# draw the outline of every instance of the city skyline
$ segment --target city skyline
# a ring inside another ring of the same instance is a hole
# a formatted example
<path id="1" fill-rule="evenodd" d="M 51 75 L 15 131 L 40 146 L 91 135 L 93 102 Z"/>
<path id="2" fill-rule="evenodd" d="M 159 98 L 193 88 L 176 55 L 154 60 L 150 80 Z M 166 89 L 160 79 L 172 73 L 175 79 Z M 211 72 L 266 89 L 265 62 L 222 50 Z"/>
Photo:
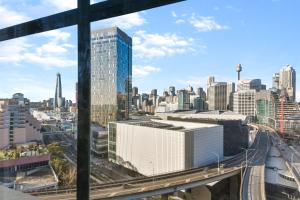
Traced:
<path id="1" fill-rule="evenodd" d="M 225 2 L 197 0 L 78 0 L 78 9 L 75 0 L 12 0 L 8 3 L 0 0 L 0 17 L 4 18 L 0 24 L 0 64 L 2 71 L 0 78 L 4 84 L 0 85 L 0 190 L 4 197 L 28 198 L 77 199 L 178 199 L 294 199 L 300 197 L 300 102 L 296 102 L 296 74 L 298 63 L 297 46 L 298 26 L 291 26 L 289 22 L 295 22 L 296 5 L 282 4 L 282 0 L 257 1 L 255 6 L 246 0 L 242 3 L 231 0 Z M 118 16 L 135 11 L 141 12 L 93 23 L 109 16 Z M 175 2 L 184 2 L 171 7 L 152 10 L 147 9 L 170 5 Z M 2 29 L 1 25 L 8 26 L 16 21 L 21 24 Z M 1 98 L 7 92 L 13 92 L 11 98 Z M 74 24 L 72 28 L 53 30 L 59 27 L 65 27 Z M 277 63 L 287 63 L 276 69 Z M 46 14 L 50 16 L 32 20 Z M 56 74 L 56 84 L 51 84 Z M 74 95 L 77 101 L 73 105 Z"/>
<path id="2" fill-rule="evenodd" d="M 281 1 L 258 2 L 257 4 L 239 3 L 231 1 L 223 2 L 212 1 L 206 2 L 192 0 L 164 8 L 141 12 L 119 18 L 91 24 L 93 29 L 109 27 L 111 25 L 118 26 L 133 37 L 133 86 L 139 87 L 140 93 L 149 92 L 154 88 L 158 89 L 158 94 L 162 94 L 163 90 L 173 85 L 178 89 L 186 88 L 188 85 L 206 87 L 207 76 L 214 75 L 218 81 L 231 81 L 236 83 L 237 75 L 235 68 L 238 63 L 242 63 L 241 79 L 259 78 L 271 88 L 272 75 L 277 72 L 286 64 L 291 64 L 298 72 L 300 64 L 296 54 L 299 41 L 292 39 L 297 37 L 300 29 L 296 26 L 289 26 L 297 17 L 296 6 L 297 2 L 292 5 L 288 5 Z M 75 100 L 75 83 L 77 78 L 76 27 L 71 27 L 15 40 L 0 43 L 5 51 L 0 50 L 0 65 L 4 73 L 0 76 L 7 84 L 0 86 L 0 96 L 9 97 L 16 92 L 21 92 L 34 101 L 46 99 L 54 96 L 53 91 L 55 84 L 55 75 L 58 71 L 63 75 L 64 89 L 64 96 L 68 99 Z M 43 16 L 72 8 L 75 4 L 57 4 L 57 1 L 42 1 L 32 0 L 25 3 L 18 0 L 8 2 L 0 1 L 1 12 L 8 20 L 0 23 L 0 27 L 2 28 L 37 17 Z M 44 14 L 37 11 L 46 6 L 45 2 L 50 3 Z M 297 99 L 299 102 L 299 83 L 297 83 Z M 263 15 L 266 8 L 271 15 Z M 283 11 L 289 11 L 290 15 L 282 15 Z M 146 52 L 149 56 L 145 59 Z"/>

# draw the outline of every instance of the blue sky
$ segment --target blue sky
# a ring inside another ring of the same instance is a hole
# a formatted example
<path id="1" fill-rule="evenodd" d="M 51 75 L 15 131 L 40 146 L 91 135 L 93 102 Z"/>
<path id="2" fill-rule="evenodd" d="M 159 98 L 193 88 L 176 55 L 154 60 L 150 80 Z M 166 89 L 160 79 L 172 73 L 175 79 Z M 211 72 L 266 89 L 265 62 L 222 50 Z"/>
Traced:
<path id="1" fill-rule="evenodd" d="M 236 64 L 241 63 L 243 67 L 242 79 L 259 78 L 271 88 L 272 73 L 278 72 L 283 65 L 290 64 L 298 71 L 300 71 L 300 58 L 299 54 L 300 42 L 300 31 L 299 14 L 300 1 L 292 0 L 257 0 L 253 1 L 243 0 L 239 1 L 233 0 L 188 0 L 181 3 L 128 15 L 99 22 L 92 23 L 92 29 L 114 26 L 118 26 L 133 38 L 133 85 L 139 87 L 140 92 L 150 92 L 152 88 L 157 88 L 160 94 L 172 84 L 178 89 L 187 87 L 188 85 L 206 87 L 207 76 L 214 75 L 217 81 L 236 81 L 237 77 L 235 70 Z M 21 92 L 33 101 L 47 99 L 54 96 L 56 72 L 62 73 L 63 95 L 69 99 L 75 100 L 75 84 L 77 77 L 77 45 L 76 26 L 71 27 L 0 43 L 0 67 L 1 71 L 0 98 L 10 97 L 14 92 Z M 76 7 L 76 0 L 0 0 L 0 28 L 2 28 Z M 297 96 L 300 101 L 300 84 L 298 80 L 297 85 Z"/>

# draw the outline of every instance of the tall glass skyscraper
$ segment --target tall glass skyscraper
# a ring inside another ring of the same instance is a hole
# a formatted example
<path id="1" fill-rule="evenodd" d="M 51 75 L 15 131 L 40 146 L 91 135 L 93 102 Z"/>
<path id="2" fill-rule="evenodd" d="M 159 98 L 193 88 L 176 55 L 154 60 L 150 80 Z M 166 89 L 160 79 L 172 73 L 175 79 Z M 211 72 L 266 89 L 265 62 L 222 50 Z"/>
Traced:
<path id="1" fill-rule="evenodd" d="M 54 108 L 61 108 L 64 104 L 64 98 L 62 96 L 62 92 L 61 77 L 60 73 L 57 73 L 56 85 L 55 92 L 54 104 Z"/>
<path id="2" fill-rule="evenodd" d="M 131 102 L 132 82 L 132 39 L 125 33 L 116 27 L 93 31 L 92 30 L 91 45 L 91 121 L 103 126 L 107 126 L 108 122 L 120 120 L 128 119 Z"/>

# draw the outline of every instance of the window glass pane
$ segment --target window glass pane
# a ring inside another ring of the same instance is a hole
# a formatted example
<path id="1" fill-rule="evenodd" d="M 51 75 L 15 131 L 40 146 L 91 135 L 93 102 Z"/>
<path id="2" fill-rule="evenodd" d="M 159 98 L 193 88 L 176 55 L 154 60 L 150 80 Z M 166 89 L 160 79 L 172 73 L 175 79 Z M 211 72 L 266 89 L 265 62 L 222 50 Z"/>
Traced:
<path id="1" fill-rule="evenodd" d="M 44 17 L 58 13 L 72 9 L 77 8 L 77 0 L 65 0 L 61 1 L 55 0 L 25 0 L 27 1 L 21 0 L 12 0 L 8 1 L 0 1 L 0 17 L 6 20 L 1 20 L 0 24 L 0 28 L 2 28 L 31 20 L 39 18 Z"/>
<path id="2" fill-rule="evenodd" d="M 90 167 L 91 199 L 108 198 L 116 199 L 121 196 L 133 199 L 137 197 L 151 199 L 187 199 L 196 196 L 211 196 L 216 199 L 229 198 L 238 199 L 240 194 L 247 197 L 267 194 L 267 198 L 292 199 L 297 197 L 299 170 L 299 134 L 300 126 L 299 95 L 297 91 L 296 72 L 300 67 L 297 53 L 299 29 L 296 25 L 298 3 L 288 4 L 283 1 L 253 2 L 229 2 L 189 0 L 181 3 L 120 16 L 91 23 L 91 110 L 90 133 L 85 132 L 90 139 Z M 0 199 L 6 199 L 5 195 L 13 191 L 35 195 L 47 195 L 59 199 L 71 199 L 76 197 L 77 154 L 82 155 L 77 149 L 78 136 L 77 129 L 78 118 L 77 99 L 77 31 L 74 26 L 0 43 L 0 138 Z M 0 24 L 0 28 L 76 8 L 77 0 L 58 1 L 54 0 L 0 1 Z M 125 10 L 131 7 L 128 3 L 122 7 L 110 11 Z M 91 5 L 103 1 L 91 0 Z M 149 192 L 155 191 L 156 196 L 149 196 Z M 144 6 L 151 1 L 143 1 Z M 138 7 L 139 0 L 133 7 Z"/>
<path id="3" fill-rule="evenodd" d="M 0 185 L 5 186 L 24 193 L 49 189 L 59 189 L 76 186 L 76 180 L 77 116 L 76 93 L 77 71 L 77 31 L 75 27 L 60 29 L 0 43 L 0 64 L 2 72 L 0 76 L 1 81 L 0 90 Z"/>

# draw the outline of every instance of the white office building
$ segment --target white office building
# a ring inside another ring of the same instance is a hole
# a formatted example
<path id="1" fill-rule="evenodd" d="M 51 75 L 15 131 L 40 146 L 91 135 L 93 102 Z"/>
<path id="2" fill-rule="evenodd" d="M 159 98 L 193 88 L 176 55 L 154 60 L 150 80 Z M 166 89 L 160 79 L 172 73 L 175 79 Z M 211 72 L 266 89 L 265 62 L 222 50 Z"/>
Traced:
<path id="1" fill-rule="evenodd" d="M 256 113 L 256 100 L 255 102 L 256 94 L 256 90 L 252 89 L 254 90 L 241 90 L 234 93 L 234 112 L 244 115 L 249 116 L 255 117 Z"/>
<path id="2" fill-rule="evenodd" d="M 223 125 L 197 123 L 162 120 L 140 121 L 113 122 L 109 123 L 109 160 L 116 163 L 138 172 L 144 175 L 149 176 L 183 170 L 195 167 L 198 167 L 217 162 L 218 156 L 221 160 L 223 157 Z"/>

